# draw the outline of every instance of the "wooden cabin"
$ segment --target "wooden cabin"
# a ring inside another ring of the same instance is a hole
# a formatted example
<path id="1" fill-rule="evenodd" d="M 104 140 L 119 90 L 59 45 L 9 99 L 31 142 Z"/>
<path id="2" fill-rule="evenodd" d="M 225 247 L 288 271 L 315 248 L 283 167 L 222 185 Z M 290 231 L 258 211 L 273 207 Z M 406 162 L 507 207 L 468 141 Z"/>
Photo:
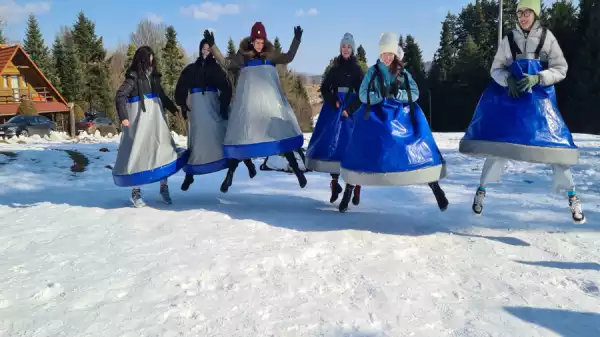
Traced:
<path id="1" fill-rule="evenodd" d="M 38 113 L 54 121 L 56 124 L 57 131 L 68 131 L 69 112 L 70 110 L 67 102 L 36 65 L 20 45 L 12 45 L 0 44 L 0 124 L 4 123 L 9 119 L 17 114 L 18 108 L 23 100 L 31 100 L 37 109 Z"/>

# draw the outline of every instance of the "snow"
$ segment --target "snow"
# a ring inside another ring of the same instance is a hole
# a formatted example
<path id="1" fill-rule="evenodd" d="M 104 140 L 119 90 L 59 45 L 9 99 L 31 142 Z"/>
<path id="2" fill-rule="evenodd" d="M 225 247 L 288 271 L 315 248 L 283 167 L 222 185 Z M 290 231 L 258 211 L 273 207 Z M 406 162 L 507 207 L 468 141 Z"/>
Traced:
<path id="1" fill-rule="evenodd" d="M 14 139 L 0 144 L 0 301 L 0 336 L 245 336 L 414 336 L 418 337 L 469 336 L 587 337 L 600 335 L 600 228 L 598 224 L 600 200 L 600 136 L 574 135 L 581 150 L 581 162 L 573 170 L 588 221 L 587 225 L 572 225 L 565 195 L 551 195 L 551 169 L 546 166 L 511 162 L 502 184 L 489 186 L 484 215 L 476 218 L 469 211 L 483 161 L 458 154 L 459 133 L 435 134 L 449 167 L 449 178 L 441 182 L 451 203 L 448 210 L 441 214 L 427 185 L 402 188 L 363 188 L 361 204 L 341 215 L 329 202 L 329 175 L 309 172 L 307 189 L 300 189 L 295 176 L 279 172 L 260 172 L 252 181 L 241 164 L 228 195 L 218 192 L 225 172 L 197 178 L 188 192 L 181 192 L 182 171 L 170 179 L 173 206 L 159 203 L 158 184 L 141 188 L 149 208 L 133 209 L 129 201 L 130 190 L 114 186 L 108 165 L 114 164 L 119 136 L 82 135 L 73 139 L 57 133 L 45 138 Z M 79 151 L 91 161 L 83 173 L 71 172 L 72 161 L 65 150 Z M 175 136 L 178 144 L 186 145 L 185 137 Z"/>

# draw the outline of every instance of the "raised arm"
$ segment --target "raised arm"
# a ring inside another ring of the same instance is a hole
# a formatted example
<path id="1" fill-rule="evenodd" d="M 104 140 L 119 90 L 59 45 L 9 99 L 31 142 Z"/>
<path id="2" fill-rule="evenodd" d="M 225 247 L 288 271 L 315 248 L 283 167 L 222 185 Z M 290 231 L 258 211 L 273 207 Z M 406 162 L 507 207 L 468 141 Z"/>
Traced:
<path id="1" fill-rule="evenodd" d="M 220 65 L 227 69 L 235 69 L 240 68 L 243 64 L 243 58 L 238 54 L 234 55 L 230 58 L 224 57 L 216 45 L 214 38 L 214 34 L 205 29 L 204 38 L 210 47 L 212 54 Z"/>
<path id="2" fill-rule="evenodd" d="M 294 37 L 288 50 L 286 53 L 282 53 L 276 56 L 276 58 L 272 60 L 275 64 L 288 64 L 292 62 L 299 48 L 303 31 L 299 25 L 294 28 Z"/>

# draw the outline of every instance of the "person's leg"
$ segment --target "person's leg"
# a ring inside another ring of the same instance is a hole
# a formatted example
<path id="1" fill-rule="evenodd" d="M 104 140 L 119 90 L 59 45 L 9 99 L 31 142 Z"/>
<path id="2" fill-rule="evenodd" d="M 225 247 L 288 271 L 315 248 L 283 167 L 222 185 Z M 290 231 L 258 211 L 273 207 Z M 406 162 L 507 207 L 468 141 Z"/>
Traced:
<path id="1" fill-rule="evenodd" d="M 307 182 L 306 178 L 304 174 L 299 168 L 299 167 L 298 163 L 294 154 L 294 152 L 285 152 L 284 155 L 297 178 L 301 188 L 303 188 L 306 186 Z"/>
<path id="2" fill-rule="evenodd" d="M 354 189 L 354 195 L 352 199 L 352 203 L 357 206 L 358 205 L 360 204 L 360 199 L 361 187 L 360 185 L 356 185 Z"/>
<path id="3" fill-rule="evenodd" d="M 504 159 L 492 158 L 487 158 L 484 164 L 481 175 L 480 180 L 480 185 L 476 191 L 472 207 L 474 214 L 478 215 L 482 214 L 483 209 L 483 205 L 486 194 L 486 190 L 487 184 L 491 182 L 495 182 L 499 181 L 503 174 L 508 160 Z"/>
<path id="4" fill-rule="evenodd" d="M 160 181 L 160 194 L 166 204 L 172 204 L 172 200 L 170 196 L 167 179 L 164 179 Z"/>
<path id="5" fill-rule="evenodd" d="M 346 212 L 348 208 L 355 186 L 354 185 L 346 184 L 346 185 L 342 199 L 339 206 L 339 211 L 342 213 Z"/>
<path id="6" fill-rule="evenodd" d="M 141 193 L 141 188 L 138 186 L 132 188 L 131 200 L 134 206 L 134 207 L 138 208 L 145 207 L 146 205 L 142 198 Z"/>
<path id="7" fill-rule="evenodd" d="M 442 212 L 446 210 L 449 204 L 444 192 L 439 184 L 439 180 L 428 184 L 432 191 L 436 199 L 438 206 Z"/>
<path id="8" fill-rule="evenodd" d="M 181 190 L 183 191 L 187 191 L 192 183 L 194 182 L 194 178 L 192 174 L 187 174 L 186 173 L 185 178 L 181 186 Z"/>
<path id="9" fill-rule="evenodd" d="M 567 190 L 569 205 L 572 215 L 573 222 L 578 223 L 583 223 L 586 221 L 585 216 L 583 212 L 580 200 L 577 195 L 575 189 L 575 185 L 571 170 L 568 166 L 562 165 L 552 165 L 553 175 L 553 187 L 554 191 L 558 192 L 562 190 Z"/>
<path id="10" fill-rule="evenodd" d="M 227 193 L 229 188 L 232 185 L 233 179 L 234 174 L 240 162 L 240 160 L 236 159 L 228 159 L 228 171 L 220 189 L 222 193 Z"/>
<path id="11" fill-rule="evenodd" d="M 334 203 L 338 198 L 340 193 L 344 192 L 342 187 L 339 183 L 339 174 L 331 174 L 332 179 L 330 183 L 330 188 L 331 192 L 330 203 Z"/>
<path id="12" fill-rule="evenodd" d="M 255 177 L 257 173 L 256 168 L 252 160 L 253 159 L 245 159 L 247 160 L 243 160 L 243 161 L 246 166 L 248 170 L 249 176 L 251 179 Z"/>

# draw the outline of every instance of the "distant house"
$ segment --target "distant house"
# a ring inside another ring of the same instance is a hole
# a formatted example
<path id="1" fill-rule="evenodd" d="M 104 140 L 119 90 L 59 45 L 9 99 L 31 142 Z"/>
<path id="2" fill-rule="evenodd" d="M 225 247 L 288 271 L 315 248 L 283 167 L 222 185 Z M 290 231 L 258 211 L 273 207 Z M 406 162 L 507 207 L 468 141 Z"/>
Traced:
<path id="1" fill-rule="evenodd" d="M 57 130 L 64 131 L 68 130 L 69 111 L 70 110 L 67 102 L 36 65 L 20 45 L 12 45 L 12 46 L 0 44 L 0 123 L 3 123 L 12 117 L 17 114 L 18 108 L 23 100 L 32 100 L 40 115 L 43 115 L 52 120 L 56 123 Z"/>

